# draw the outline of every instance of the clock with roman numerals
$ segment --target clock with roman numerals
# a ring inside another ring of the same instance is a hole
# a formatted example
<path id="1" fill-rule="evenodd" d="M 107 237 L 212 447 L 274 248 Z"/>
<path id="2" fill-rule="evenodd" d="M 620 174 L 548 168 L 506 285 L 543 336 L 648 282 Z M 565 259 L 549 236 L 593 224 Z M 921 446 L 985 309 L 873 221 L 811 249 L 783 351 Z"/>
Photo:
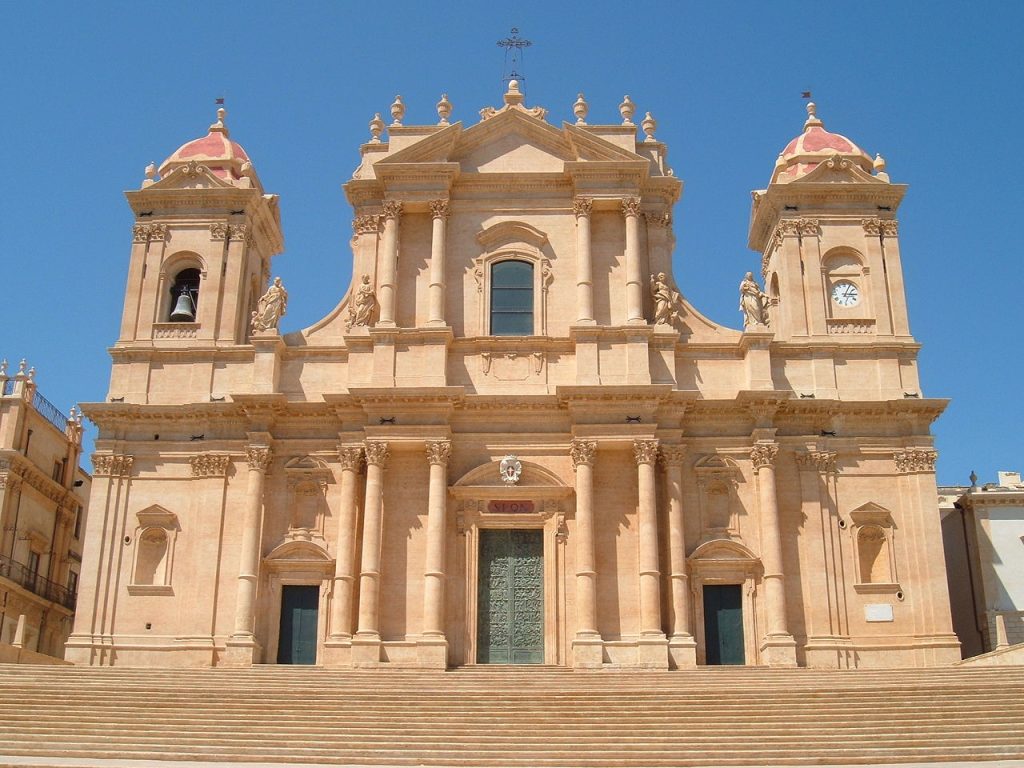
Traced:
<path id="1" fill-rule="evenodd" d="M 860 300 L 859 288 L 853 283 L 846 280 L 836 282 L 833 286 L 831 294 L 832 299 L 837 305 L 847 308 L 856 306 Z"/>

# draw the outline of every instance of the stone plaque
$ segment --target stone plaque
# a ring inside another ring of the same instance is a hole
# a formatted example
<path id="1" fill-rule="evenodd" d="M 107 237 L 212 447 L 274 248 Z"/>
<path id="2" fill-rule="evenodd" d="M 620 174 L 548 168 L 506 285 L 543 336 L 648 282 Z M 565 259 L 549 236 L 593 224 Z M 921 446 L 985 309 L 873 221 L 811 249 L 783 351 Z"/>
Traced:
<path id="1" fill-rule="evenodd" d="M 892 604 L 885 603 L 883 604 L 869 604 L 865 605 L 865 618 L 867 622 L 894 622 L 894 616 Z"/>
<path id="2" fill-rule="evenodd" d="M 493 514 L 528 514 L 535 512 L 535 505 L 533 501 L 513 500 L 493 500 L 488 502 L 487 511 Z"/>

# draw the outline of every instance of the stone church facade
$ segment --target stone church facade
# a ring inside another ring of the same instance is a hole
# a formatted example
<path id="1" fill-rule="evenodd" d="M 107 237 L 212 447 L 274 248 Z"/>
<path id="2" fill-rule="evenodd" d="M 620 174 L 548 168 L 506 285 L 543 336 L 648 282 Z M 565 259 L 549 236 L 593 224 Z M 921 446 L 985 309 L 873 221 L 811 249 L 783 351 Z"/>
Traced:
<path id="1" fill-rule="evenodd" d="M 628 96 L 620 106 L 621 124 L 590 124 L 582 95 L 573 106 L 576 121 L 553 125 L 512 80 L 500 106 L 483 109 L 478 123 L 453 122 L 447 97 L 438 102 L 436 125 L 406 125 L 401 100 L 392 105 L 390 126 L 376 115 L 358 168 L 344 188 L 353 210 L 353 285 L 328 316 L 307 329 L 281 334 L 288 293 L 272 276 L 271 258 L 283 249 L 278 206 L 220 116 L 207 135 L 181 147 L 126 197 L 135 216 L 123 316 L 107 401 L 83 407 L 99 431 L 78 613 L 66 656 L 79 664 L 185 666 L 273 663 L 440 668 L 485 663 L 666 669 L 708 664 L 839 667 L 919 666 L 956 661 L 938 520 L 931 425 L 947 402 L 923 397 L 906 309 L 896 212 L 907 187 L 890 181 L 883 161 L 826 129 L 811 104 L 803 132 L 781 152 L 766 189 L 754 192 L 749 245 L 763 256 L 741 285 L 742 330 L 716 325 L 687 302 L 672 279 L 673 207 L 682 193 L 649 114 L 638 122 Z"/>

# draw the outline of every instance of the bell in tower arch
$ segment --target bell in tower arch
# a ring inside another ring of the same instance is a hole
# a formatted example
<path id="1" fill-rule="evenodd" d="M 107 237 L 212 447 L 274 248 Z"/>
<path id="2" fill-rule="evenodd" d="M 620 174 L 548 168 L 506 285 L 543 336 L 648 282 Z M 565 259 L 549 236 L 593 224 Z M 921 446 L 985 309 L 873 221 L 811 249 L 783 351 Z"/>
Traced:
<path id="1" fill-rule="evenodd" d="M 181 290 L 174 308 L 170 315 L 169 320 L 172 322 L 195 322 L 195 307 L 191 297 L 187 286 L 182 286 Z"/>

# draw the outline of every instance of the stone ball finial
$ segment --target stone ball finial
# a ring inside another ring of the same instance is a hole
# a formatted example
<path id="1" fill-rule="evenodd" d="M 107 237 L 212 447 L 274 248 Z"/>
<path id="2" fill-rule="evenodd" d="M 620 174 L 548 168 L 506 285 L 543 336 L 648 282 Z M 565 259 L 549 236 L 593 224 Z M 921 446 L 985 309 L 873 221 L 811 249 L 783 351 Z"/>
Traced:
<path id="1" fill-rule="evenodd" d="M 145 168 L 145 178 L 151 180 L 155 178 L 157 172 L 157 168 L 155 162 L 151 161 Z"/>
<path id="2" fill-rule="evenodd" d="M 436 106 L 437 112 L 440 119 L 438 125 L 448 125 L 450 116 L 453 108 L 445 92 Z"/>
<path id="3" fill-rule="evenodd" d="M 218 132 L 228 136 L 229 132 L 225 122 L 227 111 L 223 106 L 217 109 L 217 121 L 208 128 L 211 133 Z"/>
<path id="4" fill-rule="evenodd" d="M 518 80 L 513 79 L 509 81 L 507 93 L 504 96 L 504 100 L 505 104 L 510 105 L 522 104 L 525 98 L 520 89 L 520 84 Z"/>
<path id="5" fill-rule="evenodd" d="M 29 382 L 34 381 L 34 378 L 36 374 L 36 370 L 34 366 L 32 366 L 29 370 L 27 375 Z"/>
<path id="6" fill-rule="evenodd" d="M 400 95 L 396 95 L 394 102 L 390 105 L 390 113 L 393 119 L 392 126 L 401 126 L 406 110 L 405 106 Z"/>
<path id="7" fill-rule="evenodd" d="M 380 138 L 385 126 L 384 122 L 381 118 L 380 113 L 375 113 L 373 118 L 369 122 L 369 127 L 371 135 L 371 143 L 381 143 L 381 138 Z"/>
<path id="8" fill-rule="evenodd" d="M 647 111 L 641 123 L 641 127 L 646 137 L 644 142 L 655 142 L 654 133 L 657 127 L 657 123 L 649 111 Z"/>
<path id="9" fill-rule="evenodd" d="M 584 98 L 584 95 L 581 91 L 573 105 L 573 114 L 576 116 L 576 125 L 586 125 L 585 119 L 590 108 Z"/>
<path id="10" fill-rule="evenodd" d="M 628 95 L 625 95 L 623 101 L 619 106 L 619 110 L 623 121 L 622 125 L 633 125 L 632 119 L 635 113 L 635 106 Z"/>
<path id="11" fill-rule="evenodd" d="M 873 162 L 873 168 L 877 174 L 877 172 L 884 172 L 886 169 L 886 162 L 880 154 L 876 154 L 876 156 Z"/>
<path id="12" fill-rule="evenodd" d="M 27 359 L 22 358 L 19 363 L 18 375 L 25 375 L 25 370 L 27 366 Z"/>
<path id="13" fill-rule="evenodd" d="M 817 116 L 817 110 L 816 105 L 813 101 L 809 101 L 806 106 L 808 116 L 804 125 L 805 130 L 812 127 L 824 127 L 823 121 Z"/>
<path id="14" fill-rule="evenodd" d="M 4 359 L 0 360 L 0 376 L 6 376 L 8 367 L 8 361 L 5 357 Z"/>

